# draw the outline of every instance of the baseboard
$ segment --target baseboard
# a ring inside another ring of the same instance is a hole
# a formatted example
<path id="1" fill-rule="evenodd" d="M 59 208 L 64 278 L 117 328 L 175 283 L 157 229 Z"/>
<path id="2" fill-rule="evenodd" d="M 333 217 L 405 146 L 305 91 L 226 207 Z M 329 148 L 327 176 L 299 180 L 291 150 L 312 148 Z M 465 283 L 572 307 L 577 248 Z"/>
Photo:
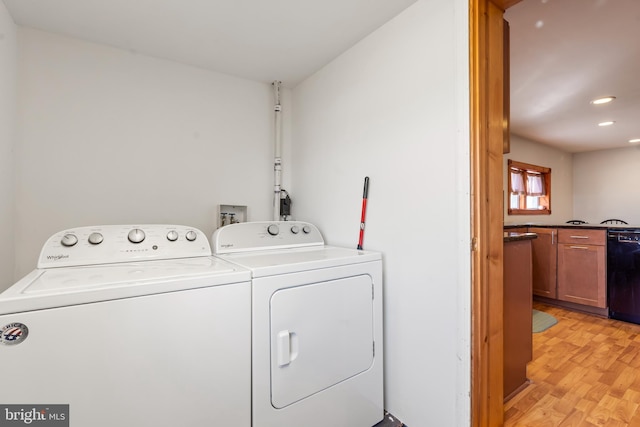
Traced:
<path id="1" fill-rule="evenodd" d="M 558 300 L 540 296 L 534 295 L 532 300 L 553 306 L 561 307 L 570 310 L 594 315 L 605 318 L 608 318 L 608 308 L 601 308 L 583 305 L 575 303 Z"/>
<path id="2" fill-rule="evenodd" d="M 503 403 L 505 403 L 518 394 L 532 383 L 531 382 L 528 378 L 524 383 L 513 391 L 507 396 L 503 399 Z"/>

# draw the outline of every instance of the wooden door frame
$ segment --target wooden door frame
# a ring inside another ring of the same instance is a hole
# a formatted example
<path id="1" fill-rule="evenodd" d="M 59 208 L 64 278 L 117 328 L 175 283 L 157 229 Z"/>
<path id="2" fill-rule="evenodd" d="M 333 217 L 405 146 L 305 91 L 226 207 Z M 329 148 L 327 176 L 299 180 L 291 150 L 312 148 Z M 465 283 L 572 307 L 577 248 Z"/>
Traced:
<path id="1" fill-rule="evenodd" d="M 503 279 L 503 169 L 504 113 L 503 109 L 504 81 L 504 32 L 503 15 L 505 10 L 521 0 L 469 0 L 470 110 L 471 217 L 472 251 L 472 287 L 471 306 L 472 320 L 471 353 L 471 423 L 472 427 L 499 426 L 503 425 L 503 321 L 502 317 Z"/>

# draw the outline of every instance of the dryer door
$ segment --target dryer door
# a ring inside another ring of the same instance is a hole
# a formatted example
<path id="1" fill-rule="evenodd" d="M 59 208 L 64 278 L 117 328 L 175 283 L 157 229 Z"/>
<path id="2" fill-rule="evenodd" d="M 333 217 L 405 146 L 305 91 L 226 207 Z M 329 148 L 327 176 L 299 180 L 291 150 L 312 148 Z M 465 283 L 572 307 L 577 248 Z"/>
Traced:
<path id="1" fill-rule="evenodd" d="M 283 408 L 367 370 L 372 366 L 374 357 L 373 318 L 373 282 L 368 274 L 277 290 L 272 296 L 270 301 L 271 361 L 271 391 L 272 405 L 276 408 Z"/>

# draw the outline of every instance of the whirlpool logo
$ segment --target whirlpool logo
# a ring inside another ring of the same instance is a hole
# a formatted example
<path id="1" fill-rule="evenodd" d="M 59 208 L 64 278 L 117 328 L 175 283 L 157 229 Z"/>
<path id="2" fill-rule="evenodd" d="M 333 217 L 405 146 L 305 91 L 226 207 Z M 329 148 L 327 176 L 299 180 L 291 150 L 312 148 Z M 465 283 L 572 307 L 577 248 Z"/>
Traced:
<path id="1" fill-rule="evenodd" d="M 28 327 L 21 323 L 15 322 L 4 325 L 0 330 L 0 344 L 7 345 L 16 345 L 21 343 L 27 338 L 29 331 Z"/>
<path id="2" fill-rule="evenodd" d="M 17 426 L 32 425 L 42 427 L 69 427 L 69 404 L 43 405 L 4 405 L 0 404 L 0 426 Z"/>
<path id="3" fill-rule="evenodd" d="M 67 254 L 60 254 L 56 255 L 48 255 L 46 258 L 49 260 L 56 261 L 69 258 L 69 255 Z"/>

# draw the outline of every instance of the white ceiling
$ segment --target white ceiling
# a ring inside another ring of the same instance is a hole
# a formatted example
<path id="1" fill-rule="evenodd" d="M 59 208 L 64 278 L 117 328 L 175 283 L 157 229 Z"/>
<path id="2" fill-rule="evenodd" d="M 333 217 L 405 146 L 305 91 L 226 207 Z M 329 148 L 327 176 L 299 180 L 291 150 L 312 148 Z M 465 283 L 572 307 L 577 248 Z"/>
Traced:
<path id="1" fill-rule="evenodd" d="M 511 38 L 511 132 L 529 139 L 557 147 L 569 152 L 577 152 L 629 146 L 628 140 L 640 137 L 640 0 L 524 0 L 507 10 L 505 17 L 510 24 Z M 616 101 L 606 105 L 591 105 L 589 100 L 606 95 L 617 96 Z M 599 128 L 598 123 L 609 120 L 617 122 L 612 126 Z"/>
<path id="2" fill-rule="evenodd" d="M 281 80 L 284 86 L 293 87 L 412 4 L 417 0 L 157 0 L 3 0 L 16 24 L 70 36 L 259 81 Z"/>

